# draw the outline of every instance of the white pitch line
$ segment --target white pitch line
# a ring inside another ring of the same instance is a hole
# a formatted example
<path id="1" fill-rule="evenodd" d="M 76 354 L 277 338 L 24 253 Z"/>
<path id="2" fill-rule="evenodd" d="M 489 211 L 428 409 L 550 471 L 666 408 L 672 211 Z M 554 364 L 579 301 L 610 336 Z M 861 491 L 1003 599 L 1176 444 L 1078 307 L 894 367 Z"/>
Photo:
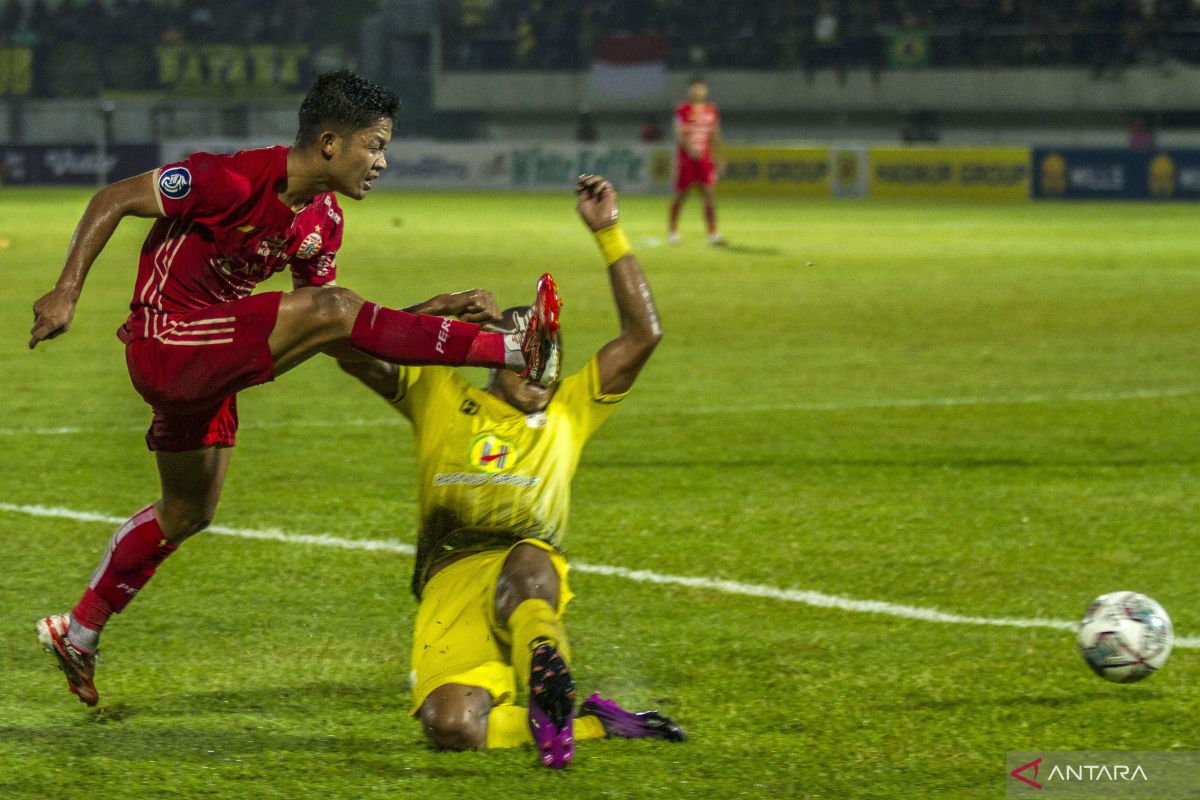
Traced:
<path id="1" fill-rule="evenodd" d="M 700 414 L 790 411 L 835 411 L 902 408 L 933 408 L 967 406 L 1012 405 L 1029 405 L 1062 402 L 1106 402 L 1132 400 L 1167 399 L 1200 394 L 1200 388 L 1171 388 L 1104 392 L 1082 392 L 1059 395 L 1043 394 L 1003 397 L 964 396 L 960 397 L 899 399 L 840 403 L 804 403 L 750 404 L 730 406 L 699 406 L 671 409 L 675 413 Z"/>
<path id="2" fill-rule="evenodd" d="M 627 412 L 636 415 L 705 415 L 725 413 L 812 412 L 828 412 L 879 409 L 932 408 L 1001 405 L 1026 405 L 1062 402 L 1103 402 L 1178 398 L 1200 394 L 1200 387 L 1134 390 L 1111 392 L 1085 392 L 1060 395 L 1042 394 L 1002 397 L 968 396 L 957 397 L 897 399 L 838 403 L 806 403 L 750 404 L 703 406 L 677 406 L 667 409 L 636 405 Z M 266 430 L 300 428 L 360 428 L 405 426 L 407 421 L 397 416 L 379 418 L 268 420 L 241 423 L 239 430 Z M 0 427 L 0 436 L 45 435 L 69 435 L 110 432 L 121 433 L 139 433 L 145 431 L 147 425 L 123 426 Z"/>
<path id="3" fill-rule="evenodd" d="M 615 566 L 572 563 L 571 568 L 576 572 L 614 577 L 641 583 L 684 587 L 859 613 L 869 613 L 931 623 L 1020 628 L 1038 628 L 1074 632 L 1077 624 L 1067 621 L 1038 618 L 997 618 L 955 614 L 934 609 L 872 600 L 861 600 L 805 590 L 787 589 L 715 578 L 671 575 L 647 570 L 636 570 Z M 328 535 L 294 534 L 274 529 L 245 529 L 214 525 L 207 529 L 212 533 L 240 538 L 346 549 L 414 555 L 416 548 L 406 543 L 385 540 L 349 539 Z M 0 511 L 38 517 L 121 525 L 127 519 L 110 515 L 34 505 L 0 503 Z M 1179 648 L 1200 648 L 1200 637 L 1176 637 L 1175 646 Z"/>
<path id="4" fill-rule="evenodd" d="M 383 540 L 356 540 L 326 535 L 294 534 L 274 529 L 249 529 L 235 528 L 219 525 L 213 525 L 205 530 L 212 533 L 240 538 L 356 550 L 391 552 L 406 555 L 415 555 L 415 547 L 406 543 Z M 123 525 L 128 519 L 109 515 L 36 505 L 27 505 L 0 503 L 0 511 L 39 517 L 67 519 L 75 521 L 104 523 L 111 525 Z"/>

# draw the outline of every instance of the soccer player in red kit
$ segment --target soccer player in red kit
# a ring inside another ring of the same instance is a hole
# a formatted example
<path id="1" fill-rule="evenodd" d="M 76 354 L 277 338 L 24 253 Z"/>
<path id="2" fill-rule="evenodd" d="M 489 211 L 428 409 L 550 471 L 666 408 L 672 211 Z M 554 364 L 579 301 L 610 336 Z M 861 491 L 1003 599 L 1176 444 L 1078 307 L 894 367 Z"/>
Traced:
<path id="1" fill-rule="evenodd" d="M 715 190 L 718 174 L 724 170 L 719 113 L 716 106 L 708 101 L 708 86 L 702 78 L 696 77 L 689 82 L 687 91 L 688 99 L 677 106 L 674 113 L 674 125 L 677 143 L 676 172 L 674 191 L 669 213 L 668 242 L 674 244 L 679 242 L 678 219 L 681 208 L 692 185 L 698 185 L 704 200 L 704 211 L 709 241 L 712 245 L 724 245 L 727 241 L 719 234 L 716 221 Z"/>
<path id="2" fill-rule="evenodd" d="M 235 441 L 237 391 L 272 380 L 320 351 L 350 359 L 360 352 L 392 363 L 464 365 L 521 370 L 548 382 L 556 377 L 547 363 L 557 329 L 557 300 L 551 281 L 540 289 L 534 323 L 517 335 L 484 331 L 474 322 L 495 319 L 499 313 L 490 294 L 479 290 L 441 296 L 419 308 L 447 317 L 420 315 L 367 302 L 353 292 L 333 285 L 344 220 L 334 193 L 361 200 L 384 169 L 399 100 L 392 93 L 348 71 L 321 75 L 300 106 L 298 135 L 293 145 L 245 151 L 232 155 L 194 154 L 186 160 L 105 187 L 92 198 L 77 228 L 56 288 L 35 302 L 30 348 L 68 330 L 88 270 L 125 216 L 157 218 L 142 248 L 130 317 L 119 330 L 132 383 L 154 411 L 146 442 L 156 456 L 162 496 L 133 515 L 113 536 L 80 600 L 69 613 L 52 615 L 36 623 L 39 640 L 66 675 L 70 691 L 89 706 L 98 703 L 93 671 L 100 633 L 111 614 L 121 612 L 183 540 L 207 527 L 214 515 Z M 292 272 L 293 291 L 250 294 L 259 282 L 287 268 Z"/>

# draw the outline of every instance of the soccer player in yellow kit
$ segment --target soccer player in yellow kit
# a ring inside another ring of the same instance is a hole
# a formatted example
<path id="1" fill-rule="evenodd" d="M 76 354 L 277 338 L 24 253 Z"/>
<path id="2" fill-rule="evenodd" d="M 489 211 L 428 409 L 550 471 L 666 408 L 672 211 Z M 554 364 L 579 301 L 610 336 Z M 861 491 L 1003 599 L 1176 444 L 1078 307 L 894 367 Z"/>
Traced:
<path id="1" fill-rule="evenodd" d="M 414 631 L 412 664 L 415 675 L 412 709 L 435 744 L 448 749 L 511 747 L 534 741 L 543 764 L 562 769 L 572 760 L 575 740 L 608 736 L 684 739 L 683 729 L 658 712 L 631 713 L 597 694 L 586 699 L 576 714 L 569 650 L 561 616 L 571 598 L 562 546 L 567 527 L 571 482 L 585 443 L 622 401 L 661 338 L 661 327 L 646 278 L 617 222 L 617 194 L 609 182 L 598 176 L 584 176 L 576 186 L 579 214 L 594 233 L 608 269 L 622 328 L 579 372 L 547 387 L 496 369 L 484 390 L 473 387 L 451 367 L 398 367 L 380 361 L 342 362 L 342 367 L 381 395 L 412 422 L 416 436 L 421 518 L 412 589 L 420 601 Z M 444 313 L 438 297 L 416 308 L 422 313 Z M 509 325 L 528 308 L 506 310 L 502 324 Z M 516 705 L 527 694 L 528 707 Z"/>

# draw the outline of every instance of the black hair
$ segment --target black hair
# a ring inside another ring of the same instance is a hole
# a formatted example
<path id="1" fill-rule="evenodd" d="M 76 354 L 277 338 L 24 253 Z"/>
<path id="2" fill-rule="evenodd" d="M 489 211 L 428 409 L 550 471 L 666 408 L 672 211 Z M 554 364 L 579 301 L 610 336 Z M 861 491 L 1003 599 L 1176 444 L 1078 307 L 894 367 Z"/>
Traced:
<path id="1" fill-rule="evenodd" d="M 332 130 L 344 134 L 365 128 L 385 118 L 394 121 L 401 102 L 393 92 L 348 70 L 321 73 L 303 100 L 298 114 L 299 124 L 296 142 L 300 145 L 310 144 L 324 130 Z"/>
<path id="2" fill-rule="evenodd" d="M 705 79 L 702 75 L 698 74 L 693 74 L 689 79 L 687 83 L 688 86 L 704 83 L 705 84 L 707 83 Z"/>

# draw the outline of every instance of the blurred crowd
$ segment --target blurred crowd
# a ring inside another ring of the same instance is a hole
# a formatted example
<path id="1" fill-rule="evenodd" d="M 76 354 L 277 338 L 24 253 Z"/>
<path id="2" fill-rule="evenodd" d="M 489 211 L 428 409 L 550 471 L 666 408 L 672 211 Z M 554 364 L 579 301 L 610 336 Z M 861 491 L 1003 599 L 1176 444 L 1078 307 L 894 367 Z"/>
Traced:
<path id="1" fill-rule="evenodd" d="M 609 35 L 652 31 L 664 35 L 669 68 L 709 68 L 713 67 L 839 69 L 866 67 L 879 70 L 895 60 L 889 50 L 901 36 L 909 43 L 908 59 L 936 66 L 1082 65 L 1101 73 L 1141 63 L 1164 65 L 1173 61 L 1200 62 L 1200 0 L 854 0 L 748 0 L 583 0 L 566 4 L 551 0 L 442 0 L 443 60 L 447 68 L 578 68 L 588 65 L 596 41 Z"/>
<path id="2" fill-rule="evenodd" d="M 355 0 L 0 0 L 0 43 L 34 48 L 35 94 L 55 96 L 88 95 L 99 89 L 149 90 L 163 85 L 159 56 L 164 45 L 246 47 L 265 45 L 339 51 L 332 62 L 354 64 L 372 23 L 385 9 L 405 20 L 426 19 L 440 29 L 442 66 L 452 70 L 507 69 L 584 69 L 591 63 L 597 43 L 612 35 L 649 32 L 659 36 L 669 69 L 739 68 L 845 72 L 866 67 L 876 73 L 894 67 L 1085 66 L 1101 77 L 1140 63 L 1169 69 L 1175 63 L 1200 63 L 1200 0 L 808 0 Z M 314 57 L 305 68 L 318 68 L 322 61 Z"/>
<path id="3" fill-rule="evenodd" d="M 345 32 L 346 25 L 336 23 L 345 19 L 348 4 L 339 0 L 262 0 L 248 3 L 238 0 L 18 0 L 0 0 L 0 35 L 10 43 L 31 44 L 77 41 L 104 42 L 109 44 L 186 42 L 193 43 L 288 44 L 322 41 Z"/>
<path id="4" fill-rule="evenodd" d="M 35 95 L 67 96 L 92 93 L 98 88 L 134 90 L 155 88 L 159 83 L 156 48 L 165 45 L 302 45 L 306 47 L 352 43 L 361 22 L 360 11 L 374 9 L 377 0 L 156 0 L 0 0 L 0 43 L 34 48 L 37 79 Z"/>

